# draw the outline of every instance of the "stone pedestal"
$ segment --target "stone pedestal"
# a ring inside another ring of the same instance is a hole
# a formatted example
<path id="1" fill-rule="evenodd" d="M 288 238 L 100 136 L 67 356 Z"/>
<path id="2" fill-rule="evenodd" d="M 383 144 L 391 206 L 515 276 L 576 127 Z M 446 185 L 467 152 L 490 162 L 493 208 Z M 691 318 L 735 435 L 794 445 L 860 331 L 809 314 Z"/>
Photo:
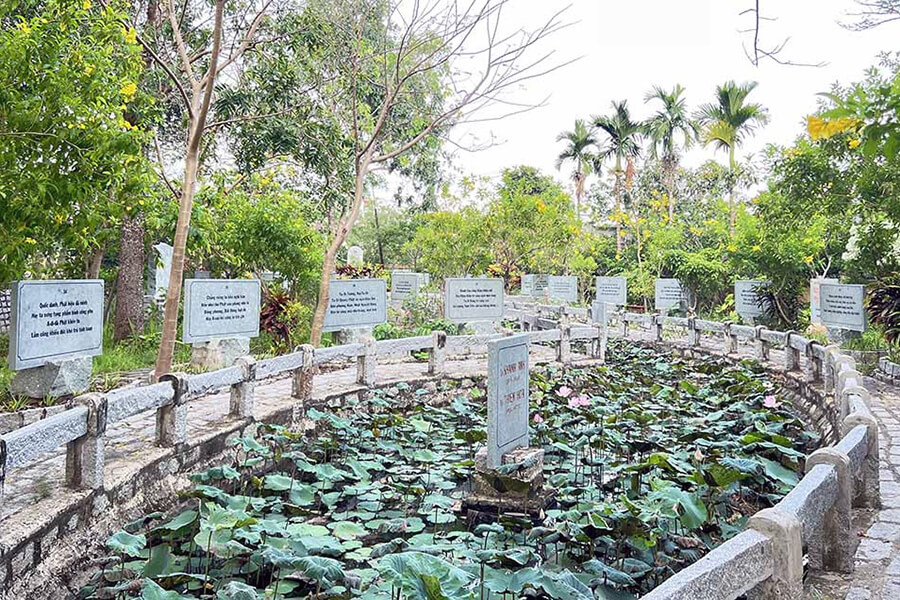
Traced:
<path id="1" fill-rule="evenodd" d="M 543 510 L 552 496 L 552 491 L 543 487 L 543 466 L 544 450 L 537 448 L 521 447 L 503 455 L 500 467 L 492 468 L 487 465 L 487 450 L 483 448 L 475 456 L 475 472 L 472 478 L 472 491 L 463 503 L 465 508 L 496 512 L 498 508 L 509 511 L 533 514 Z M 517 469 L 512 465 L 520 465 Z"/>
<path id="2" fill-rule="evenodd" d="M 232 366 L 238 358 L 250 355 L 250 340 L 246 338 L 229 338 L 194 344 L 192 347 L 191 366 L 204 370 L 213 370 Z"/>
<path id="3" fill-rule="evenodd" d="M 92 369 L 92 357 L 79 357 L 77 358 L 50 362 L 42 366 L 25 369 L 18 371 L 10 383 L 9 389 L 12 394 L 32 398 L 39 398 L 73 396 L 84 393 L 89 389 Z"/>
<path id="4" fill-rule="evenodd" d="M 488 335 L 496 333 L 496 327 L 494 321 L 473 321 L 465 323 L 466 329 L 470 329 L 477 335 Z"/>
<path id="5" fill-rule="evenodd" d="M 373 334 L 373 327 L 354 327 L 340 330 L 335 332 L 335 342 L 340 345 L 355 343 L 365 343 Z"/>

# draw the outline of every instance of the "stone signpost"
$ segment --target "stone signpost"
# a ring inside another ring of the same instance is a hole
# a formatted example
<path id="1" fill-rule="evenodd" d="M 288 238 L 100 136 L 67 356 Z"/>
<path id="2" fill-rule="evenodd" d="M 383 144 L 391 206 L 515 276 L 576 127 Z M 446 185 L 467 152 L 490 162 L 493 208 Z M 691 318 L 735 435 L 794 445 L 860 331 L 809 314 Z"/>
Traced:
<path id="1" fill-rule="evenodd" d="M 104 285 L 102 280 L 35 280 L 13 282 L 11 295 L 12 313 L 9 348 L 9 368 L 18 372 L 10 384 L 10 391 L 15 394 L 36 398 L 72 395 L 86 391 L 90 384 L 92 361 L 91 357 L 102 353 L 104 298 Z"/>
<path id="2" fill-rule="evenodd" d="M 627 279 L 624 277 L 596 277 L 596 287 L 595 302 L 603 302 L 619 306 L 623 306 L 627 304 Z"/>
<path id="3" fill-rule="evenodd" d="M 487 422 L 487 445 L 476 454 L 473 493 L 467 500 L 467 504 L 475 506 L 496 505 L 515 507 L 528 512 L 541 509 L 546 499 L 543 489 L 543 449 L 529 447 L 529 334 L 514 335 L 488 343 Z"/>
<path id="4" fill-rule="evenodd" d="M 249 339 L 259 335 L 260 299 L 260 281 L 256 279 L 186 279 L 185 287 L 182 336 L 183 342 L 192 344 L 192 366 L 213 369 L 230 366 L 240 357 L 249 355 Z"/>
<path id="5" fill-rule="evenodd" d="M 861 285 L 824 283 L 819 286 L 820 314 L 822 324 L 830 328 L 862 332 L 866 330 L 866 315 L 864 305 L 865 287 Z"/>
<path id="6" fill-rule="evenodd" d="M 658 310 L 667 310 L 674 307 L 678 307 L 683 304 L 685 299 L 683 289 L 678 279 L 666 279 L 664 278 L 655 280 L 655 308 Z"/>
<path id="7" fill-rule="evenodd" d="M 734 291 L 735 311 L 742 317 L 749 320 L 762 316 L 764 312 L 759 300 L 761 291 L 770 284 L 768 281 L 760 280 L 736 280 L 734 286 Z"/>
<path id="8" fill-rule="evenodd" d="M 522 277 L 522 294 L 537 297 L 544 296 L 549 284 L 549 275 L 543 274 L 524 274 Z"/>
<path id="9" fill-rule="evenodd" d="M 578 280 L 576 276 L 560 276 L 550 275 L 547 281 L 547 291 L 550 298 L 567 303 L 576 303 L 578 300 Z"/>
<path id="10" fill-rule="evenodd" d="M 392 271 L 391 278 L 391 298 L 392 302 L 402 302 L 417 295 L 420 288 L 426 285 L 427 280 L 425 274 L 409 271 Z"/>
<path id="11" fill-rule="evenodd" d="M 445 281 L 444 304 L 444 317 L 453 322 L 464 323 L 473 326 L 478 333 L 486 333 L 493 329 L 493 322 L 498 321 L 503 318 L 504 302 L 504 280 L 499 278 L 450 278 Z"/>
<path id="12" fill-rule="evenodd" d="M 840 282 L 836 279 L 832 278 L 815 278 L 810 280 L 810 323 L 822 323 L 820 307 L 820 286 L 823 284 L 836 284 Z"/>
<path id="13" fill-rule="evenodd" d="M 153 276 L 152 280 L 153 286 L 152 293 L 154 302 L 159 306 L 165 301 L 166 295 L 166 291 L 169 285 L 172 264 L 173 250 L 172 246 L 163 242 L 154 245 L 153 247 L 157 254 L 151 267 L 153 272 Z"/>
<path id="14" fill-rule="evenodd" d="M 370 327 L 386 322 L 387 318 L 387 310 L 386 283 L 384 279 L 345 279 L 339 280 L 333 279 L 330 284 L 328 307 L 326 311 L 323 331 L 337 331 L 352 328 Z"/>
<path id="15" fill-rule="evenodd" d="M 357 267 L 362 267 L 364 264 L 364 252 L 362 247 L 358 246 L 352 246 L 348 248 L 347 255 L 347 263 L 352 266 Z"/>

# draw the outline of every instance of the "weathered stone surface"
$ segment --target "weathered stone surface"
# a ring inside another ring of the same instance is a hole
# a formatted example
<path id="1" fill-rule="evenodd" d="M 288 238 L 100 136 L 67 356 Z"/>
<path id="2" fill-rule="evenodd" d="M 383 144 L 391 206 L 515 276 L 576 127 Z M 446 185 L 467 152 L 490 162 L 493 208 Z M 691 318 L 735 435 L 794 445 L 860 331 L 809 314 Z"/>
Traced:
<path id="1" fill-rule="evenodd" d="M 250 338 L 231 338 L 227 339 L 219 339 L 192 345 L 191 366 L 201 370 L 213 370 L 232 366 L 238 358 L 249 355 L 250 351 Z"/>
<path id="2" fill-rule="evenodd" d="M 510 473 L 503 473 L 489 466 L 487 449 L 483 448 L 476 453 L 475 462 L 475 472 L 473 476 L 473 491 L 476 496 L 496 497 L 501 495 L 504 500 L 535 498 L 541 494 L 543 486 L 543 449 L 522 447 L 514 450 L 503 455 L 502 465 L 523 464 L 522 468 Z"/>
<path id="3" fill-rule="evenodd" d="M 487 431 L 487 466 L 496 467 L 500 465 L 503 455 L 517 448 L 528 446 L 529 392 L 529 334 L 519 334 L 489 343 L 488 368 Z"/>
<path id="4" fill-rule="evenodd" d="M 900 540 L 900 524 L 895 524 L 884 522 L 876 522 L 866 531 L 866 537 L 889 542 L 894 542 Z"/>
<path id="5" fill-rule="evenodd" d="M 871 600 L 871 595 L 869 591 L 863 588 L 854 587 L 849 589 L 847 594 L 844 600 Z"/>
<path id="6" fill-rule="evenodd" d="M 866 561 L 880 561 L 890 556 L 892 548 L 892 544 L 880 540 L 870 539 L 862 539 L 856 553 L 856 559 Z"/>
<path id="7" fill-rule="evenodd" d="M 41 366 L 18 371 L 10 383 L 9 388 L 12 394 L 34 398 L 61 397 L 81 394 L 89 388 L 92 368 L 92 359 L 90 356 L 51 362 Z"/>

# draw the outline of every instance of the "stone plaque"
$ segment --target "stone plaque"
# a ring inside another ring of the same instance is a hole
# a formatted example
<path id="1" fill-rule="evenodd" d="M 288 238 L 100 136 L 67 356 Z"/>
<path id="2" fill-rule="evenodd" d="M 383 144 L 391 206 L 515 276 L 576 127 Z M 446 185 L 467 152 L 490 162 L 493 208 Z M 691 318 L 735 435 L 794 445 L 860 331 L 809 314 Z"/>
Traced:
<path id="1" fill-rule="evenodd" d="M 364 264 L 364 251 L 362 247 L 358 246 L 352 246 L 348 248 L 347 255 L 347 263 L 352 266 L 357 267 L 362 267 Z"/>
<path id="2" fill-rule="evenodd" d="M 662 310 L 680 306 L 685 299 L 683 289 L 678 279 L 657 279 L 655 282 L 655 307 L 657 310 L 664 309 Z"/>
<path id="3" fill-rule="evenodd" d="M 172 246 L 161 241 L 153 246 L 159 257 L 154 259 L 152 266 L 153 272 L 153 290 L 154 300 L 158 303 L 164 302 L 166 295 L 166 291 L 169 286 L 173 253 L 174 250 Z"/>
<path id="4" fill-rule="evenodd" d="M 596 277 L 596 290 L 595 301 L 609 303 L 618 306 L 623 306 L 627 304 L 627 279 L 624 277 Z"/>
<path id="5" fill-rule="evenodd" d="M 822 283 L 820 287 L 820 300 L 821 322 L 828 327 L 862 332 L 866 330 L 866 315 L 863 302 L 866 288 L 862 285 Z"/>
<path id="6" fill-rule="evenodd" d="M 533 295 L 534 281 L 534 275 L 530 274 L 523 274 L 521 278 L 521 288 L 520 293 L 523 295 L 529 296 Z"/>
<path id="7" fill-rule="evenodd" d="M 591 320 L 596 323 L 603 323 L 610 311 L 615 309 L 613 303 L 599 301 L 595 300 L 591 306 Z"/>
<path id="8" fill-rule="evenodd" d="M 387 318 L 386 305 L 387 307 L 386 284 L 385 279 L 356 279 L 332 280 L 329 287 L 329 301 L 325 317 L 323 331 L 335 331 L 355 327 L 373 326 L 386 322 Z"/>
<path id="9" fill-rule="evenodd" d="M 511 336 L 488 343 L 488 390 L 487 467 L 500 467 L 503 455 L 518 448 L 528 446 L 529 438 L 528 430 L 529 406 L 529 334 L 525 333 Z"/>
<path id="10" fill-rule="evenodd" d="M 393 271 L 391 275 L 391 281 L 392 285 L 391 292 L 391 297 L 392 301 L 402 301 L 417 295 L 419 288 L 425 285 L 425 274 L 408 271 Z"/>
<path id="11" fill-rule="evenodd" d="M 185 284 L 185 298 L 182 339 L 186 343 L 199 343 L 219 339 L 255 337 L 259 335 L 260 295 L 260 281 L 256 279 L 186 279 Z"/>
<path id="12" fill-rule="evenodd" d="M 552 275 L 548 277 L 547 288 L 548 294 L 550 298 L 562 301 L 568 303 L 575 303 L 578 299 L 578 280 L 576 276 L 556 276 Z"/>
<path id="13" fill-rule="evenodd" d="M 463 322 L 493 320 L 500 320 L 503 316 L 504 292 L 504 281 L 499 278 L 450 278 L 445 281 L 445 300 L 444 309 L 446 318 L 455 322 Z"/>
<path id="14" fill-rule="evenodd" d="M 9 355 L 9 366 L 13 371 L 44 365 L 50 362 L 79 357 L 102 354 L 104 298 L 104 284 L 102 280 L 35 280 L 14 282 L 12 286 Z"/>
<path id="15" fill-rule="evenodd" d="M 736 280 L 734 286 L 734 293 L 735 309 L 738 314 L 743 317 L 752 319 L 763 315 L 764 311 L 759 302 L 760 292 L 769 285 L 769 282 L 764 280 Z"/>
<path id="16" fill-rule="evenodd" d="M 838 284 L 839 280 L 832 278 L 815 278 L 810 280 L 810 323 L 822 323 L 820 299 L 820 286 L 823 284 Z"/>

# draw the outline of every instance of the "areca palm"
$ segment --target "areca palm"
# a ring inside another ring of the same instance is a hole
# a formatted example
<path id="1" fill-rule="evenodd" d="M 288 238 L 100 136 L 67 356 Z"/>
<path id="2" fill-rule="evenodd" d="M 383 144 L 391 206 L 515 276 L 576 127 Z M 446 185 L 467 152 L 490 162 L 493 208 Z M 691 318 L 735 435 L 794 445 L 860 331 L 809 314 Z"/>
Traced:
<path id="1" fill-rule="evenodd" d="M 564 131 L 557 136 L 557 141 L 566 141 L 566 148 L 557 156 L 556 166 L 559 170 L 565 162 L 574 162 L 574 168 L 572 174 L 572 179 L 575 185 L 576 215 L 580 218 L 581 201 L 583 197 L 585 180 L 592 171 L 595 160 L 592 150 L 596 145 L 596 138 L 583 119 L 577 119 L 575 123 L 575 128 L 571 131 Z"/>
<path id="2" fill-rule="evenodd" d="M 684 95 L 684 88 L 679 84 L 669 91 L 655 85 L 645 98 L 645 102 L 657 101 L 662 104 L 654 115 L 645 122 L 646 133 L 651 142 L 650 147 L 651 155 L 655 158 L 659 158 L 662 163 L 665 175 L 665 184 L 667 189 L 669 222 L 674 222 L 675 200 L 674 182 L 679 162 L 679 146 L 685 150 L 691 147 L 699 132 L 698 124 L 690 117 Z"/>
<path id="3" fill-rule="evenodd" d="M 701 125 L 704 144 L 714 144 L 716 148 L 728 151 L 729 165 L 733 183 L 737 168 L 735 151 L 747 137 L 752 136 L 758 127 L 765 125 L 769 119 L 767 109 L 758 103 L 747 102 L 747 97 L 757 86 L 757 82 L 749 82 L 738 84 L 732 80 L 716 87 L 716 102 L 701 105 L 698 110 L 697 118 Z M 733 184 L 729 196 L 730 220 L 730 229 L 733 236 L 735 225 L 736 211 Z"/>
<path id="4" fill-rule="evenodd" d="M 614 174 L 615 178 L 614 193 L 616 205 L 616 241 L 617 253 L 621 252 L 623 246 L 621 213 L 622 212 L 623 178 L 625 172 L 622 165 L 623 161 L 628 165 L 629 171 L 633 171 L 633 160 L 640 155 L 643 124 L 632 119 L 626 101 L 612 102 L 613 110 L 611 114 L 591 117 L 595 127 L 602 131 L 608 139 L 605 147 L 598 155 L 598 164 L 611 157 L 615 159 Z"/>

